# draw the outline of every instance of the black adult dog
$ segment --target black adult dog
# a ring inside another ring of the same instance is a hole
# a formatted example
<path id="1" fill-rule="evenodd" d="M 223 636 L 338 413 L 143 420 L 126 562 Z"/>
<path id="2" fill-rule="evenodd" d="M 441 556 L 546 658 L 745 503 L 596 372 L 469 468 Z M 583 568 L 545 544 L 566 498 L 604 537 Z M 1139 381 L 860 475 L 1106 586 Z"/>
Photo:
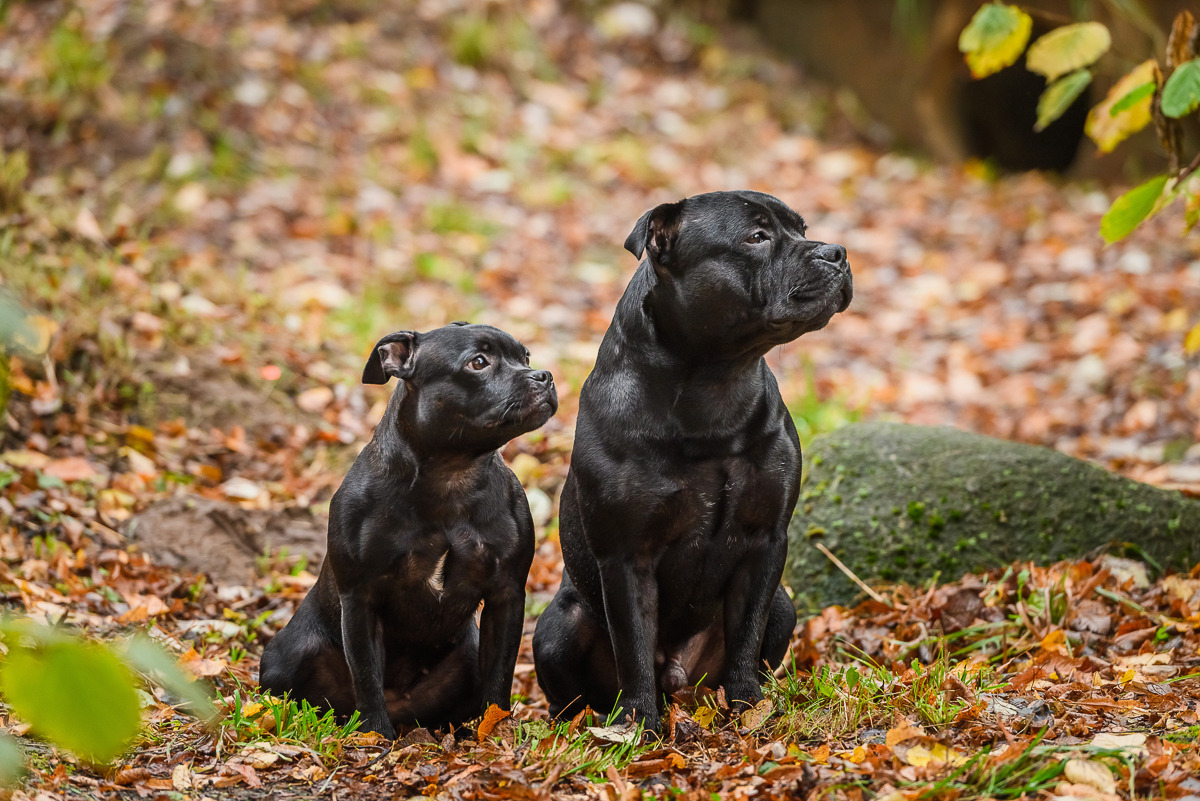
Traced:
<path id="1" fill-rule="evenodd" d="M 797 499 L 800 471 L 800 442 L 764 355 L 773 347 L 820 328 L 851 302 L 852 284 L 844 247 L 806 239 L 803 219 L 773 195 L 742 191 L 704 194 L 653 209 L 639 219 L 624 246 L 636 256 L 648 253 L 624 293 L 581 394 L 572 462 L 561 499 L 560 538 L 566 568 L 560 590 L 537 623 L 533 641 L 537 675 L 553 715 L 570 714 L 585 704 L 602 711 L 617 705 L 652 731 L 659 727 L 659 695 L 699 682 L 724 690 L 737 709 L 760 701 L 762 672 L 782 663 L 795 622 L 795 612 L 780 583 L 787 547 L 786 528 Z"/>
<path id="2" fill-rule="evenodd" d="M 397 332 L 380 340 L 364 368 L 363 382 L 384 385 L 391 376 L 401 380 L 373 437 L 356 460 L 331 502 L 327 556 L 316 583 L 285 628 L 268 644 L 261 661 L 261 686 L 277 694 L 286 692 L 347 717 L 357 708 L 364 728 L 394 739 L 397 726 L 419 723 L 428 726 L 470 719 L 492 702 L 507 710 L 524 617 L 524 588 L 534 549 L 533 524 L 523 488 L 496 451 L 510 439 L 543 425 L 557 409 L 557 397 L 550 372 L 530 369 L 527 350 L 507 333 L 488 326 L 458 323 L 425 333 Z M 478 627 L 474 619 L 481 600 L 484 604 Z"/>

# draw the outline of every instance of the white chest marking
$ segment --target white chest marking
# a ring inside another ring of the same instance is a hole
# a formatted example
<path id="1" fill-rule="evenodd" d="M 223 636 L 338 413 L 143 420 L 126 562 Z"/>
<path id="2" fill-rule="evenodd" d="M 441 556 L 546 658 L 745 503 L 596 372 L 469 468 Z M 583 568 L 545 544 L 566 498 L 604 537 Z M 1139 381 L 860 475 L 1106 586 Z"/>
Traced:
<path id="1" fill-rule="evenodd" d="M 430 577 L 427 580 L 427 585 L 440 599 L 444 591 L 444 568 L 449 552 L 447 549 L 439 558 Z"/>

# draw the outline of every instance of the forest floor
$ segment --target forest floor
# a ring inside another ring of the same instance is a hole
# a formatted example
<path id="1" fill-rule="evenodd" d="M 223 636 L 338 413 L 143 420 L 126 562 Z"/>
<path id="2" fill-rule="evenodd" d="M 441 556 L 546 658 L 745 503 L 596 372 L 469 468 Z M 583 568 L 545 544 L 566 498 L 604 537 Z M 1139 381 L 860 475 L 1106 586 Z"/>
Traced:
<path id="1" fill-rule="evenodd" d="M 254 690 L 258 656 L 313 581 L 330 496 L 381 414 L 390 390 L 358 384 L 364 358 L 382 334 L 466 319 L 510 330 L 556 378 L 562 405 L 553 421 L 503 450 L 530 495 L 540 542 L 528 583 L 533 614 L 559 583 L 556 504 L 569 459 L 578 391 L 635 261 L 620 245 L 645 209 L 705 190 L 746 187 L 774 193 L 806 216 L 812 238 L 846 244 L 855 278 L 855 303 L 825 329 L 768 355 L 804 439 L 861 417 L 945 424 L 1055 448 L 1154 484 L 1200 492 L 1200 373 L 1184 339 L 1200 320 L 1200 239 L 1182 237 L 1182 213 L 1168 210 L 1123 242 L 1103 249 L 1098 217 L 1121 188 L 1070 183 L 1035 174 L 996 178 L 984 166 L 942 167 L 865 146 L 832 94 L 813 87 L 748 36 L 691 20 L 544 0 L 496 3 L 261 0 L 129 2 L 0 4 L 0 286 L 29 309 L 33 343 L 10 359 L 12 394 L 0 439 L 0 588 L 8 607 L 106 639 L 145 629 L 218 690 L 227 717 L 206 728 L 149 694 L 146 735 L 112 766 L 93 766 L 31 739 L 28 797 L 639 797 L 1013 798 L 1019 796 L 1200 799 L 1200 574 L 1159 576 L 1114 558 L 1045 567 L 1022 565 L 933 587 L 895 587 L 853 609 L 831 607 L 796 631 L 793 669 L 768 688 L 772 707 L 731 721 L 718 694 L 678 697 L 661 743 L 625 743 L 599 719 L 548 724 L 525 638 L 515 680 L 513 717 L 456 733 L 413 731 L 395 747 L 275 708 Z M 26 725 L 6 717 L 5 730 L 28 738 Z"/>

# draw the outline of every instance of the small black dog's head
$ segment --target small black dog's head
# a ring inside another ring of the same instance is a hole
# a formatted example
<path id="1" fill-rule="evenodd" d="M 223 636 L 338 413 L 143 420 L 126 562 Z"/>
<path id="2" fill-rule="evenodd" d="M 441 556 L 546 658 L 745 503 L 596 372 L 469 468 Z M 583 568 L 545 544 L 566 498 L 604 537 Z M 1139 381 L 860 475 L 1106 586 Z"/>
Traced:
<path id="1" fill-rule="evenodd" d="M 498 448 L 511 439 L 541 426 L 557 411 L 557 396 L 552 376 L 548 371 L 529 368 L 529 351 L 510 335 L 491 326 L 456 323 L 424 333 L 402 331 L 387 335 L 378 342 L 364 368 L 363 383 L 385 384 L 392 376 L 404 382 L 403 399 L 410 436 L 418 438 L 422 444 L 440 449 L 484 450 Z"/>
<path id="2" fill-rule="evenodd" d="M 658 206 L 640 217 L 624 246 L 639 259 L 645 251 L 658 281 L 652 293 L 659 313 L 668 314 L 686 346 L 719 354 L 764 353 L 772 347 L 825 326 L 833 315 L 846 309 L 852 298 L 852 280 L 844 246 L 806 239 L 806 224 L 799 214 L 775 197 L 755 191 L 713 192 Z"/>

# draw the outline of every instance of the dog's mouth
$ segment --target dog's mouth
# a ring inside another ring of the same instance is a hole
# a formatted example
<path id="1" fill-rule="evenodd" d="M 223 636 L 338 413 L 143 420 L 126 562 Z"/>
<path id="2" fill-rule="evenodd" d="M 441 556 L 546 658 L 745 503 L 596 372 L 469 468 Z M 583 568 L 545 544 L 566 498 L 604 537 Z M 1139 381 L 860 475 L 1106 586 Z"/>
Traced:
<path id="1" fill-rule="evenodd" d="M 539 427 L 557 411 L 558 404 L 556 393 L 552 385 L 545 390 L 531 392 L 524 396 L 510 399 L 496 416 L 485 424 L 486 428 L 496 430 L 524 427 L 528 430 Z"/>
<path id="2" fill-rule="evenodd" d="M 835 314 L 845 311 L 849 306 L 853 297 L 852 279 L 847 271 L 836 283 L 823 278 L 805 281 L 795 286 L 787 293 L 785 305 L 802 314 L 792 319 L 799 322 L 806 318 L 813 319 L 823 317 L 827 320 Z"/>

